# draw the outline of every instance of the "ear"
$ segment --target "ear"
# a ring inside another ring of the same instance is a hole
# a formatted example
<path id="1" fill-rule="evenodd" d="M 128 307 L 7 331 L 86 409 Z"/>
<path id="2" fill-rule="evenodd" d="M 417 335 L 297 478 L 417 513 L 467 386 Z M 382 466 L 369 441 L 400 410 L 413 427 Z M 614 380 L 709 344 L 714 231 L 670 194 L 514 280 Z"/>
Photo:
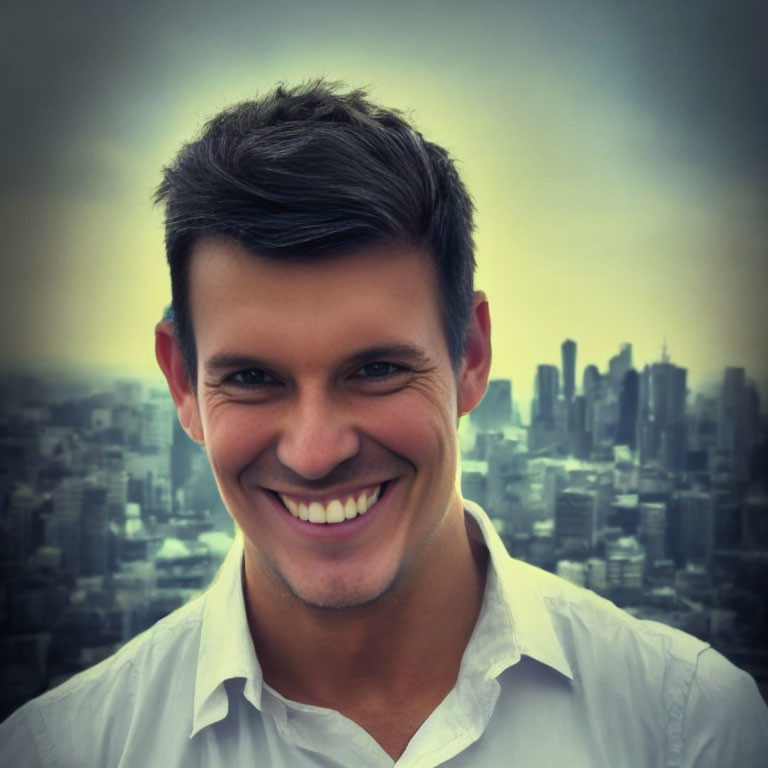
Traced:
<path id="1" fill-rule="evenodd" d="M 458 416 L 468 413 L 478 405 L 486 390 L 491 362 L 490 319 L 488 303 L 485 294 L 476 290 L 465 340 L 462 361 L 458 379 L 457 394 Z"/>
<path id="2" fill-rule="evenodd" d="M 176 407 L 180 423 L 191 439 L 200 444 L 204 443 L 203 433 L 195 391 L 188 377 L 184 359 L 177 341 L 175 329 L 172 321 L 164 320 L 155 325 L 155 352 L 158 363 L 167 381 L 170 393 Z"/>

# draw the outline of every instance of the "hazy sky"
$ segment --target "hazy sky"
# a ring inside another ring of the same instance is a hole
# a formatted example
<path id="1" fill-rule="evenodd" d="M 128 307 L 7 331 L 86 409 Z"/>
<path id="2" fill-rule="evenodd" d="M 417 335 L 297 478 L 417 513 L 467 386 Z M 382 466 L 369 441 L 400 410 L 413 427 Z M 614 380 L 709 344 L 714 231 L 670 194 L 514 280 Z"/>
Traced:
<path id="1" fill-rule="evenodd" d="M 494 376 L 510 376 L 517 395 L 529 398 L 537 362 L 559 363 L 560 342 L 568 336 L 578 342 L 578 380 L 586 363 L 603 368 L 622 342 L 633 342 L 636 366 L 658 359 L 665 336 L 673 361 L 687 368 L 694 388 L 729 365 L 741 365 L 764 385 L 768 380 L 768 191 L 768 3 L 717 0 L 565 0 L 329 2 L 70 2 L 34 1 L 3 8 L 0 219 L 3 237 L 0 288 L 0 362 L 32 365 L 50 361 L 76 368 L 95 365 L 144 374 L 155 370 L 151 331 L 170 295 L 159 212 L 149 203 L 162 166 L 212 112 L 282 81 L 293 82 L 320 75 L 370 87 L 374 99 L 407 110 L 426 136 L 446 146 L 457 160 L 477 206 L 478 285 L 490 294 L 495 340 Z"/>

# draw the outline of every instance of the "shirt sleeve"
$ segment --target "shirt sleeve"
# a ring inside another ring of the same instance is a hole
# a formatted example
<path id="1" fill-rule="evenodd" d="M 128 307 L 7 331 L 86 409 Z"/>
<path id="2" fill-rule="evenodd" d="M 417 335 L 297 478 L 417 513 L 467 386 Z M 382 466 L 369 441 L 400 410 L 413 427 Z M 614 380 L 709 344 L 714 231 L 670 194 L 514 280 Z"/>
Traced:
<path id="1" fill-rule="evenodd" d="M 725 766 L 738 766 L 742 768 L 763 768 L 768 754 L 768 709 L 751 676 L 739 669 L 712 648 L 706 648 L 699 656 L 685 715 L 682 768 L 721 768 Z"/>
<path id="2" fill-rule="evenodd" d="M 39 737 L 45 735 L 41 732 L 45 727 L 37 712 L 28 704 L 17 711 L 0 724 L 0 766 L 12 766 L 16 768 L 47 768 L 57 765 L 53 757 L 50 745 L 44 737 L 41 742 Z"/>

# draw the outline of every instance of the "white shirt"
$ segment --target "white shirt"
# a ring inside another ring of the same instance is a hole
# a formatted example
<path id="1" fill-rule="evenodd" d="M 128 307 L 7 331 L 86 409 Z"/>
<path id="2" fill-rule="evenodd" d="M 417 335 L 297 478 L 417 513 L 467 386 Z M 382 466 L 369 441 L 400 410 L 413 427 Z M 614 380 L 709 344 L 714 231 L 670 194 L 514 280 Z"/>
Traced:
<path id="1" fill-rule="evenodd" d="M 250 766 L 348 766 L 352 768 L 429 768 L 433 766 L 526 766 L 695 768 L 765 765 L 768 752 L 768 712 L 752 679 L 703 642 L 658 623 L 636 620 L 610 603 L 552 575 L 510 558 L 484 511 L 467 502 L 490 554 L 486 591 L 478 621 L 464 654 L 456 685 L 415 734 L 400 758 L 394 763 L 365 730 L 336 711 L 289 701 L 264 683 L 247 624 L 241 580 L 242 542 L 235 544 L 210 590 L 127 644 L 112 657 L 23 706 L 0 726 L 0 766 L 176 768 Z"/>

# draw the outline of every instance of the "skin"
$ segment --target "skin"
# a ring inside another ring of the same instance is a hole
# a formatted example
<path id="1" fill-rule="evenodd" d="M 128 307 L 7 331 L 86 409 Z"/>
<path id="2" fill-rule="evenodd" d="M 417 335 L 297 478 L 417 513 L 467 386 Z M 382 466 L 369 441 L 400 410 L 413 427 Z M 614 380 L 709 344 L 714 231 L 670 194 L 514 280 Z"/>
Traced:
<path id="1" fill-rule="evenodd" d="M 486 554 L 471 543 L 456 482 L 458 417 L 474 408 L 484 393 L 490 364 L 490 323 L 484 294 L 476 292 L 461 366 L 457 372 L 451 364 L 439 315 L 433 262 L 427 250 L 407 245 L 383 244 L 324 259 L 277 260 L 256 255 L 230 241 L 208 238 L 197 243 L 190 264 L 190 302 L 198 356 L 196 387 L 189 382 L 171 323 L 158 324 L 155 349 L 185 430 L 206 448 L 223 500 L 244 535 L 244 591 L 252 637 L 267 683 L 290 699 L 336 709 L 364 727 L 391 757 L 398 758 L 417 729 L 452 688 L 482 601 Z M 385 483 L 380 501 L 363 516 L 335 525 L 316 525 L 293 518 L 274 493 L 323 502 Z"/>

